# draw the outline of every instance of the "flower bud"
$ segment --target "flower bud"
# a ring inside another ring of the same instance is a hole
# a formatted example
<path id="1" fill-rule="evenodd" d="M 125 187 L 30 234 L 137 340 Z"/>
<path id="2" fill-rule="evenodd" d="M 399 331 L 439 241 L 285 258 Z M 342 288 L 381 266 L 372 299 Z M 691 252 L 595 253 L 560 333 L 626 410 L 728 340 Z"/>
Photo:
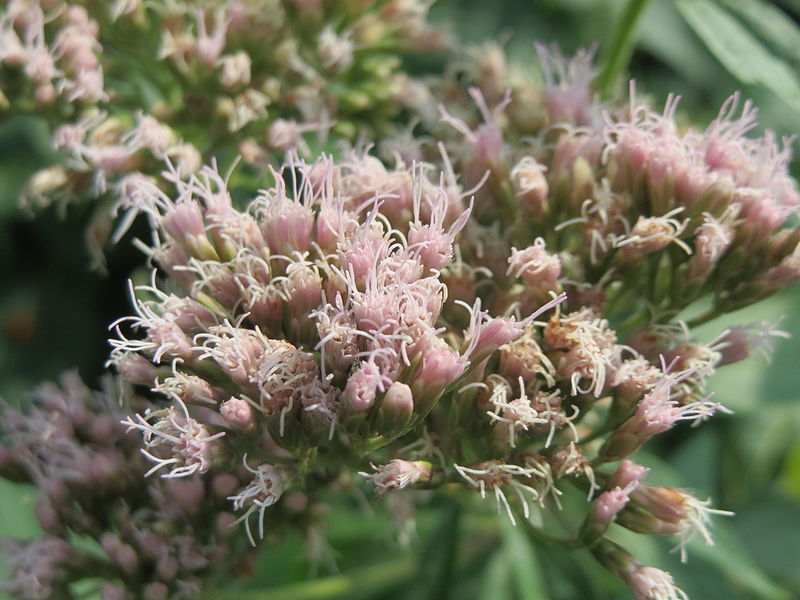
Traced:
<path id="1" fill-rule="evenodd" d="M 158 368 L 149 360 L 137 353 L 121 351 L 119 352 L 113 352 L 109 363 L 115 367 L 123 381 L 136 385 L 144 385 L 149 387 L 153 385 L 158 375 Z"/>
<path id="2" fill-rule="evenodd" d="M 231 398 L 220 405 L 220 413 L 227 424 L 233 429 L 245 432 L 250 431 L 254 428 L 256 423 L 253 408 L 246 400 L 239 398 Z"/>
<path id="3" fill-rule="evenodd" d="M 625 488 L 636 482 L 641 482 L 646 476 L 650 469 L 637 464 L 627 459 L 622 461 L 616 470 L 609 479 L 607 487 L 612 488 L 616 487 Z"/>
<path id="4" fill-rule="evenodd" d="M 400 382 L 394 382 L 387 390 L 381 402 L 376 421 L 376 430 L 386 438 L 390 438 L 404 431 L 412 415 L 414 408 L 413 395 L 409 386 Z"/>
<path id="5" fill-rule="evenodd" d="M 791 253 L 784 258 L 778 265 L 770 269 L 759 279 L 759 283 L 765 284 L 772 289 L 777 289 L 788 285 L 795 282 L 800 281 L 800 242 Z"/>
<path id="6" fill-rule="evenodd" d="M 169 597 L 169 589 L 163 582 L 153 582 L 143 587 L 143 596 L 149 600 L 167 600 Z"/>
<path id="7" fill-rule="evenodd" d="M 686 560 L 686 546 L 696 535 L 700 535 L 707 545 L 714 545 L 710 531 L 711 515 L 731 516 L 732 512 L 708 508 L 711 500 L 701 501 L 679 489 L 644 484 L 640 484 L 630 496 L 631 503 L 618 515 L 618 523 L 636 532 L 652 535 L 679 535 L 681 539 L 679 545 L 682 561 Z"/>
<path id="8" fill-rule="evenodd" d="M 340 399 L 340 410 L 343 418 L 368 411 L 374 403 L 378 390 L 384 390 L 385 378 L 381 373 L 379 367 L 372 361 L 368 361 L 361 364 L 360 368 L 351 374 Z"/>
<path id="9" fill-rule="evenodd" d="M 453 383 L 464 374 L 469 361 L 440 338 L 434 338 L 429 349 L 423 352 L 414 379 L 409 383 L 415 403 L 415 412 L 423 416 L 437 399 L 447 386 Z"/>
<path id="10" fill-rule="evenodd" d="M 341 72 L 347 69 L 352 62 L 354 46 L 348 35 L 339 36 L 329 27 L 325 27 L 318 36 L 319 54 L 321 62 L 324 67 L 332 72 Z"/>
<path id="11" fill-rule="evenodd" d="M 170 479 L 166 483 L 169 494 L 175 502 L 182 512 L 188 515 L 194 515 L 198 514 L 205 496 L 205 486 L 202 480 L 182 478 L 184 479 Z"/>
<path id="12" fill-rule="evenodd" d="M 53 534 L 57 534 L 61 528 L 61 521 L 58 514 L 55 510 L 50 502 L 46 500 L 41 500 L 34 506 L 34 513 L 38 522 L 44 531 Z"/>
<path id="13" fill-rule="evenodd" d="M 636 600 L 657 600 L 661 599 L 672 600 L 689 600 L 688 595 L 674 585 L 674 580 L 669 573 L 653 567 L 639 566 L 623 577 L 629 587 L 631 592 Z"/>
<path id="14" fill-rule="evenodd" d="M 216 250 L 208 239 L 202 211 L 198 203 L 191 201 L 183 201 L 171 205 L 161 220 L 161 227 L 192 256 L 201 260 L 220 260 Z"/>
<path id="15" fill-rule="evenodd" d="M 589 512 L 582 526 L 580 537 L 585 544 L 589 545 L 602 536 L 628 502 L 630 493 L 639 482 L 633 482 L 625 488 L 615 487 L 602 493 L 593 501 Z"/>
<path id="16" fill-rule="evenodd" d="M 546 251 L 545 242 L 542 238 L 537 238 L 531 246 L 520 251 L 512 247 L 507 274 L 511 274 L 524 280 L 529 288 L 533 288 L 535 292 L 543 292 L 554 291 L 558 289 L 558 279 L 561 274 L 561 262 L 557 256 Z"/>
<path id="17" fill-rule="evenodd" d="M 698 421 L 711 416 L 718 409 L 723 408 L 720 404 L 703 400 L 682 405 L 672 399 L 672 386 L 682 381 L 694 373 L 694 368 L 675 374 L 666 374 L 643 399 L 639 404 L 635 414 L 623 423 L 606 441 L 599 454 L 599 458 L 604 461 L 612 461 L 627 457 L 653 436 L 668 430 L 678 421 L 683 420 Z"/>
<path id="18" fill-rule="evenodd" d="M 101 600 L 129 600 L 130 597 L 125 587 L 109 582 L 103 582 L 99 589 Z"/>
<path id="19" fill-rule="evenodd" d="M 771 337 L 790 338 L 790 333 L 776 329 L 778 323 L 771 325 L 764 321 L 749 324 L 742 327 L 732 327 L 725 331 L 713 344 L 714 348 L 719 351 L 721 358 L 716 366 L 718 367 L 738 362 L 747 358 L 754 350 L 759 351 L 769 359 L 772 349 Z"/>
<path id="20" fill-rule="evenodd" d="M 239 485 L 239 479 L 232 473 L 221 472 L 214 475 L 212 481 L 212 489 L 215 495 L 220 499 L 224 499 L 233 494 Z"/>
<path id="21" fill-rule="evenodd" d="M 533 157 L 525 156 L 511 169 L 511 176 L 515 194 L 519 198 L 523 208 L 529 213 L 534 221 L 539 221 L 544 215 L 548 208 L 548 200 L 549 186 L 545 175 L 546 167 L 538 162 Z"/>

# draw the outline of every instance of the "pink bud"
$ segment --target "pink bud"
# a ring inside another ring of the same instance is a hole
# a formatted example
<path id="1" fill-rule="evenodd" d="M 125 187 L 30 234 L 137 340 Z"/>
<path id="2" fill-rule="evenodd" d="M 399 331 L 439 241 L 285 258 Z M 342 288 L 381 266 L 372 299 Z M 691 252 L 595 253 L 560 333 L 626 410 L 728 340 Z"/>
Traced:
<path id="1" fill-rule="evenodd" d="M 376 397 L 377 392 L 384 389 L 385 379 L 377 365 L 373 361 L 362 363 L 361 367 L 351 375 L 348 380 L 341 398 L 342 410 L 358 413 L 368 410 L 372 405 Z"/>
<path id="2" fill-rule="evenodd" d="M 521 278 L 531 287 L 538 291 L 555 291 L 558 287 L 557 281 L 561 274 L 561 262 L 557 256 L 546 251 L 545 242 L 542 238 L 537 238 L 532 246 L 520 251 L 512 247 L 512 252 L 509 261 L 509 267 L 507 273 Z"/>
<path id="3" fill-rule="evenodd" d="M 222 512 L 217 515 L 215 529 L 217 535 L 222 539 L 226 538 L 237 531 L 234 525 L 238 522 L 237 516 L 229 512 Z M 229 495 L 233 493 L 235 488 L 229 493 Z"/>
<path id="4" fill-rule="evenodd" d="M 100 588 L 100 596 L 101 600 L 129 600 L 129 596 L 125 587 L 108 582 L 103 582 Z"/>
<path id="5" fill-rule="evenodd" d="M 163 582 L 153 582 L 143 587 L 143 596 L 149 600 L 167 600 L 169 596 L 169 589 Z"/>
<path id="6" fill-rule="evenodd" d="M 180 509 L 187 515 L 194 515 L 198 513 L 201 507 L 201 504 L 205 497 L 205 486 L 202 480 L 185 478 L 167 480 L 166 485 L 170 495 L 174 500 Z"/>
<path id="7" fill-rule="evenodd" d="M 295 121 L 282 119 L 276 119 L 270 126 L 267 132 L 267 143 L 272 148 L 284 152 L 288 152 L 295 149 L 299 146 L 301 138 L 301 129 Z"/>
<path id="8" fill-rule="evenodd" d="M 322 300 L 322 279 L 316 267 L 311 267 L 301 263 L 293 263 L 287 270 L 287 279 L 284 285 L 288 298 L 288 308 L 291 314 L 306 320 L 309 312 L 317 308 Z"/>
<path id="9" fill-rule="evenodd" d="M 239 485 L 239 481 L 237 477 L 231 473 L 223 473 L 225 472 L 215 474 L 212 480 L 212 488 L 215 495 L 220 499 L 224 499 L 233 494 Z"/>
<path id="10" fill-rule="evenodd" d="M 650 600 L 663 598 L 667 600 L 689 600 L 687 594 L 675 586 L 673 578 L 669 573 L 656 568 L 638 565 L 636 569 L 629 573 L 622 575 L 636 600 Z"/>
<path id="11" fill-rule="evenodd" d="M 54 534 L 58 533 L 61 527 L 61 521 L 57 513 L 50 502 L 45 500 L 41 500 L 35 505 L 34 512 L 36 518 L 43 530 L 49 533 Z"/>
<path id="12" fill-rule="evenodd" d="M 634 482 L 641 482 L 646 476 L 650 469 L 637 464 L 628 459 L 622 461 L 616 470 L 611 476 L 608 483 L 609 488 L 617 487 L 622 488 L 626 488 Z"/>
<path id="13" fill-rule="evenodd" d="M 510 170 L 515 193 L 520 200 L 521 204 L 530 214 L 535 221 L 542 218 L 548 206 L 548 200 L 549 187 L 545 173 L 546 167 L 537 162 L 533 157 L 525 156 Z"/>
<path id="14" fill-rule="evenodd" d="M 440 338 L 435 338 L 429 349 L 422 353 L 421 363 L 412 384 L 412 389 L 419 388 L 424 391 L 441 390 L 458 379 L 465 371 L 469 361 Z"/>
<path id="15" fill-rule="evenodd" d="M 604 492 L 593 502 L 592 509 L 592 520 L 604 528 L 607 528 L 617 515 L 625 506 L 629 500 L 629 495 L 632 487 L 624 488 L 615 487 L 608 491 Z"/>
<path id="16" fill-rule="evenodd" d="M 314 215 L 311 209 L 280 194 L 265 199 L 263 204 L 264 208 L 259 214 L 262 220 L 262 230 L 272 253 L 291 257 L 294 251 L 304 252 L 309 249 L 312 230 L 314 226 Z"/>
<path id="17" fill-rule="evenodd" d="M 400 382 L 393 382 L 382 399 L 376 422 L 377 429 L 385 437 L 391 436 L 402 431 L 408 423 L 414 409 L 413 395 L 410 386 Z"/>
<path id="18" fill-rule="evenodd" d="M 158 368 L 149 360 L 137 353 L 127 352 L 113 352 L 109 362 L 115 367 L 123 380 L 131 384 L 151 386 L 153 385 L 158 373 Z"/>
<path id="19" fill-rule="evenodd" d="M 196 47 L 197 55 L 201 62 L 210 67 L 214 65 L 223 51 L 228 24 L 224 19 L 220 24 L 218 22 L 211 36 L 207 31 L 206 22 L 206 14 L 201 10 L 196 10 L 197 28 L 197 43 Z"/>
<path id="20" fill-rule="evenodd" d="M 251 431 L 255 426 L 255 415 L 252 407 L 247 401 L 240 398 L 231 398 L 223 403 L 220 408 L 220 413 L 227 424 L 232 428 L 241 431 Z"/>
<path id="21" fill-rule="evenodd" d="M 800 281 L 800 242 L 794 250 L 780 262 L 777 266 L 770 269 L 758 280 L 763 283 L 773 288 L 779 288 Z"/>

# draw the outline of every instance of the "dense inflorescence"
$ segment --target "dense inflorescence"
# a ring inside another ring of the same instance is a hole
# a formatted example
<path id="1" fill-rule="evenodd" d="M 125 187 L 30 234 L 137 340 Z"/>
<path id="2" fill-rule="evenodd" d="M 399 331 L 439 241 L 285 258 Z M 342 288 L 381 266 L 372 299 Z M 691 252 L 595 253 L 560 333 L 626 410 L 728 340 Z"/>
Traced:
<path id="1" fill-rule="evenodd" d="M 13 481 L 34 484 L 40 489 L 34 512 L 44 534 L 37 540 L 2 540 L 4 563 L 10 570 L 0 589 L 12 597 L 26 599 L 73 598 L 73 585 L 84 579 L 95 580 L 104 599 L 140 598 L 160 599 L 196 596 L 206 582 L 226 571 L 244 568 L 253 555 L 235 534 L 235 518 L 225 498 L 237 487 L 242 473 L 221 473 L 211 478 L 143 479 L 149 462 L 137 450 L 138 438 L 120 422 L 128 410 L 146 410 L 151 403 L 110 379 L 102 392 L 91 392 L 74 373 L 64 375 L 58 384 L 44 384 L 38 388 L 24 411 L 5 406 L 0 436 L 0 475 Z"/>
<path id="2" fill-rule="evenodd" d="M 800 198 L 788 171 L 789 143 L 768 132 L 756 137 L 756 110 L 734 94 L 705 128 L 679 125 L 677 96 L 656 110 L 631 87 L 625 102 L 601 102 L 595 93 L 592 51 L 565 58 L 557 48 L 538 46 L 540 79 L 521 76 L 493 44 L 467 50 L 444 76 L 419 85 L 401 73 L 389 51 L 440 48 L 443 38 L 424 24 L 425 3 L 275 3 L 276 11 L 262 11 L 243 1 L 208 5 L 111 3 L 111 11 L 17 0 L 2 15 L 2 74 L 17 83 L 6 91 L 10 105 L 58 108 L 52 142 L 70 161 L 34 176 L 27 192 L 52 197 L 55 189 L 113 197 L 119 239 L 138 215 L 146 219 L 153 237 L 141 247 L 153 272 L 130 289 L 135 314 L 115 321 L 110 363 L 125 382 L 150 396 L 101 416 L 75 381 L 39 394 L 44 407 L 6 417 L 3 472 L 35 481 L 50 499 L 39 512 L 47 537 L 19 550 L 9 589 L 25 598 L 49 597 L 52 586 L 89 568 L 68 550 L 67 529 L 98 540 L 106 553 L 107 594 L 191 594 L 214 562 L 242 554 L 228 525 L 239 521 L 251 545 L 276 532 L 298 527 L 319 541 L 324 493 L 369 485 L 382 500 L 402 497 L 402 515 L 412 515 L 415 489 L 493 498 L 498 511 L 543 539 L 557 510 L 571 535 L 557 541 L 570 548 L 586 548 L 640 599 L 686 598 L 667 573 L 641 564 L 608 536 L 611 526 L 675 539 L 682 558 L 696 536 L 711 545 L 710 515 L 726 513 L 680 489 L 659 486 L 632 457 L 651 439 L 685 421 L 697 424 L 726 409 L 709 396 L 705 383 L 714 370 L 741 360 L 785 333 L 763 323 L 728 329 L 706 342 L 695 339 L 694 327 L 757 301 L 800 279 L 800 230 L 795 223 Z M 140 111 L 116 112 L 126 89 L 104 88 L 100 44 L 112 44 L 114 32 L 137 32 L 154 22 L 154 47 L 181 90 Z M 140 535 L 157 535 L 163 518 L 182 533 L 158 538 L 177 566 L 168 576 L 157 571 Z M 338 137 L 333 155 L 312 152 L 313 137 Z M 119 497 L 95 517 L 90 508 L 111 490 Z M 413 117 L 401 134 L 388 121 L 405 110 Z M 211 158 L 234 148 L 245 164 Z M 44 421 L 57 442 L 39 449 Z M 359 130 L 376 144 L 350 143 Z M 138 432 L 141 454 L 130 453 Z M 96 470 L 102 480 L 84 489 Z"/>
<path id="3" fill-rule="evenodd" d="M 33 114 L 45 118 L 52 130 L 52 145 L 64 159 L 31 177 L 23 199 L 30 205 L 89 198 L 110 198 L 126 191 L 123 181 L 128 175 L 156 176 L 167 158 L 185 175 L 195 172 L 216 153 L 238 153 L 260 170 L 289 151 L 309 151 L 309 135 L 319 147 L 330 137 L 352 139 L 359 135 L 374 136 L 389 129 L 391 119 L 427 101 L 428 88 L 399 69 L 402 53 L 440 52 L 449 45 L 447 37 L 427 24 L 425 3 L 383 2 L 316 2 L 274 1 L 144 2 L 137 0 L 106 2 L 57 2 L 45 0 L 11 0 L 0 13 L 0 109 L 9 114 Z"/>
<path id="4" fill-rule="evenodd" d="M 676 131 L 673 99 L 661 114 L 636 101 L 590 125 L 553 123 L 528 145 L 505 142 L 501 121 L 509 98 L 490 111 L 480 89 L 470 90 L 483 122 L 473 126 L 442 108 L 441 119 L 456 135 L 443 133 L 436 149 L 441 163 L 402 161 L 389 168 L 365 152 L 350 151 L 338 161 L 324 156 L 310 164 L 295 158 L 270 173 L 269 186 L 238 210 L 216 165 L 186 179 L 173 169 L 164 174 L 176 192 L 142 186 L 134 203 L 122 198 L 120 207 L 148 214 L 155 240 L 147 252 L 161 274 L 133 291 L 137 315 L 118 323 L 112 361 L 128 379 L 174 397 L 171 408 L 130 418 L 128 424 L 143 433 L 146 451 L 165 477 L 233 469 L 244 460 L 254 479 L 231 498 L 254 541 L 250 517 L 256 513 L 259 537 L 270 524 L 269 512 L 288 488 L 312 491 L 334 478 L 360 471 L 382 494 L 406 487 L 435 488 L 454 482 L 494 498 L 512 521 L 541 522 L 569 486 L 582 490 L 590 498 L 577 539 L 586 547 L 616 553 L 603 537 L 612 521 L 641 533 L 679 537 L 680 552 L 697 533 L 710 544 L 709 515 L 717 512 L 685 492 L 641 482 L 645 472 L 627 459 L 650 439 L 685 419 L 696 423 L 725 408 L 707 397 L 703 384 L 716 367 L 739 360 L 778 332 L 754 327 L 726 331 L 706 345 L 693 340 L 689 326 L 760 298 L 795 279 L 796 229 L 782 226 L 798 202 L 782 150 L 770 138 L 746 139 L 753 115 L 748 105 L 741 117 L 731 115 L 736 97 L 704 132 Z M 770 158 L 773 180 L 758 182 L 762 172 L 734 172 L 709 158 L 708 148 L 717 144 L 716 154 L 742 152 Z M 697 185 L 685 197 L 676 193 L 682 161 L 691 163 Z M 674 317 L 711 295 L 711 308 L 688 323 Z M 752 220 L 765 211 L 775 218 Z M 747 204 L 757 195 L 760 209 Z"/>

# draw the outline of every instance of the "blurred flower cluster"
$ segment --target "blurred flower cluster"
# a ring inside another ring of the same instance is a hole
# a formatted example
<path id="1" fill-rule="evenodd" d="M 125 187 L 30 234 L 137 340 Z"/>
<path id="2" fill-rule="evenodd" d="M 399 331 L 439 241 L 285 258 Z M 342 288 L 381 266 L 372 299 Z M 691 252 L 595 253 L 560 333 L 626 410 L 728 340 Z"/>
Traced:
<path id="1" fill-rule="evenodd" d="M 202 582 L 229 569 L 246 570 L 250 551 L 232 536 L 235 516 L 227 510 L 225 497 L 239 484 L 236 474 L 222 474 L 206 480 L 144 478 L 147 462 L 136 450 L 137 439 L 120 422 L 126 412 L 151 406 L 146 399 L 121 390 L 116 381 L 108 380 L 104 392 L 91 392 L 75 373 L 66 374 L 58 384 L 45 384 L 36 390 L 25 412 L 6 407 L 0 433 L 0 475 L 15 482 L 34 483 L 42 493 L 34 509 L 44 534 L 35 541 L 4 541 L 2 552 L 10 568 L 9 578 L 0 584 L 0 590 L 16 598 L 70 598 L 69 587 L 82 579 L 99 579 L 101 596 L 106 599 L 137 597 L 159 599 L 196 596 L 202 588 Z"/>
<path id="2" fill-rule="evenodd" d="M 13 0 L 3 15 L 3 76 L 13 78 L 5 101 L 59 114 L 52 139 L 70 161 L 35 176 L 27 191 L 109 194 L 121 237 L 135 218 L 147 219 L 152 239 L 137 242 L 152 270 L 149 282 L 130 286 L 134 315 L 115 321 L 110 366 L 141 394 L 100 412 L 77 381 L 42 389 L 34 409 L 4 415 L 3 474 L 36 482 L 47 497 L 36 511 L 47 535 L 27 546 L 17 545 L 8 589 L 24 598 L 49 598 L 55 584 L 83 577 L 87 569 L 108 574 L 105 598 L 191 596 L 204 578 L 250 551 L 232 523 L 239 521 L 249 544 L 299 528 L 321 557 L 326 495 L 370 486 L 400 521 L 413 519 L 415 501 L 428 489 L 463 497 L 489 497 L 500 513 L 538 538 L 591 553 L 641 600 L 687 598 L 666 572 L 642 565 L 608 534 L 612 523 L 641 534 L 673 537 L 683 560 L 692 538 L 711 544 L 711 516 L 731 514 L 686 491 L 650 481 L 634 455 L 646 442 L 686 420 L 696 425 L 725 409 L 705 390 L 707 377 L 787 334 L 764 322 L 724 330 L 712 340 L 697 340 L 694 328 L 800 281 L 800 230 L 793 221 L 800 199 L 788 171 L 789 143 L 768 132 L 756 137 L 756 110 L 734 94 L 704 128 L 677 121 L 678 97 L 656 109 L 631 86 L 625 99 L 605 102 L 595 93 L 592 51 L 567 58 L 555 47 L 538 46 L 539 77 L 516 70 L 494 44 L 466 49 L 442 75 L 419 85 L 398 70 L 390 51 L 441 49 L 444 38 L 424 24 L 425 3 L 268 3 L 274 10 L 236 1 L 202 10 L 170 2 L 156 8 L 129 1 L 91 8 Z M 98 60 L 98 31 L 140 36 L 149 59 L 178 78 L 182 95 L 143 109 L 120 90 L 102 86 L 106 66 Z M 102 559 L 71 553 L 67 531 L 95 539 L 106 553 Z M 260 168 L 257 194 L 235 189 L 237 169 Z M 333 136 L 332 154 L 311 153 L 311 135 Z M 553 539 L 546 527 L 554 518 L 568 524 L 569 537 Z M 234 147 L 246 165 L 218 152 Z"/>
<path id="3" fill-rule="evenodd" d="M 157 175 L 166 159 L 185 175 L 196 172 L 209 157 L 222 152 L 239 154 L 261 168 L 288 150 L 309 150 L 302 133 L 314 131 L 321 146 L 330 134 L 350 140 L 359 134 L 373 136 L 387 129 L 392 118 L 427 101 L 427 88 L 399 70 L 401 53 L 437 52 L 448 45 L 446 37 L 426 24 L 427 3 L 394 1 L 366 2 L 276 1 L 146 2 L 127 0 L 70 3 L 50 0 L 10 0 L 0 15 L 0 106 L 6 114 L 34 114 L 45 117 L 53 130 L 53 147 L 64 155 L 62 163 L 39 172 L 29 181 L 24 200 L 33 206 L 90 197 L 113 197 L 124 192 L 123 178 L 132 173 Z"/>

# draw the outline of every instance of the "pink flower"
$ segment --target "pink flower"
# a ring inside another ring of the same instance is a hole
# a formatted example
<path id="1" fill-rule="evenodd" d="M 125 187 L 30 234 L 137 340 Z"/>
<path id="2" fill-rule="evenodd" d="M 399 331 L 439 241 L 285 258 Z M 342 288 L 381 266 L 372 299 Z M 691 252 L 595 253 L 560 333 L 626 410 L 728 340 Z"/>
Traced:
<path id="1" fill-rule="evenodd" d="M 180 407 L 180 411 L 173 406 L 155 411 L 148 409 L 143 416 L 137 414 L 133 417 L 126 418 L 123 422 L 131 430 L 136 429 L 142 432 L 145 447 L 141 452 L 156 465 L 147 472 L 146 477 L 167 466 L 170 470 L 161 476 L 167 478 L 184 477 L 197 473 L 203 473 L 209 470 L 217 450 L 217 440 L 225 435 L 223 431 L 212 435 L 205 426 L 190 416 L 187 407 L 181 400 L 176 398 Z"/>
<path id="2" fill-rule="evenodd" d="M 242 460 L 246 470 L 253 475 L 251 482 L 237 494 L 228 498 L 232 502 L 235 510 L 247 509 L 237 522 L 244 521 L 247 535 L 251 545 L 255 546 L 255 541 L 250 528 L 249 517 L 255 512 L 259 512 L 258 525 L 259 538 L 264 539 L 264 519 L 266 509 L 279 500 L 290 483 L 291 479 L 290 472 L 285 468 L 276 465 L 262 464 L 254 468 L 249 466 L 245 455 Z"/>
<path id="3" fill-rule="evenodd" d="M 376 473 L 370 474 L 361 472 L 359 474 L 367 478 L 375 487 L 376 494 L 380 495 L 388 491 L 399 490 L 423 482 L 429 481 L 431 477 L 432 467 L 430 463 L 423 461 L 410 461 L 395 459 L 385 465 L 379 466 L 369 463 Z"/>

